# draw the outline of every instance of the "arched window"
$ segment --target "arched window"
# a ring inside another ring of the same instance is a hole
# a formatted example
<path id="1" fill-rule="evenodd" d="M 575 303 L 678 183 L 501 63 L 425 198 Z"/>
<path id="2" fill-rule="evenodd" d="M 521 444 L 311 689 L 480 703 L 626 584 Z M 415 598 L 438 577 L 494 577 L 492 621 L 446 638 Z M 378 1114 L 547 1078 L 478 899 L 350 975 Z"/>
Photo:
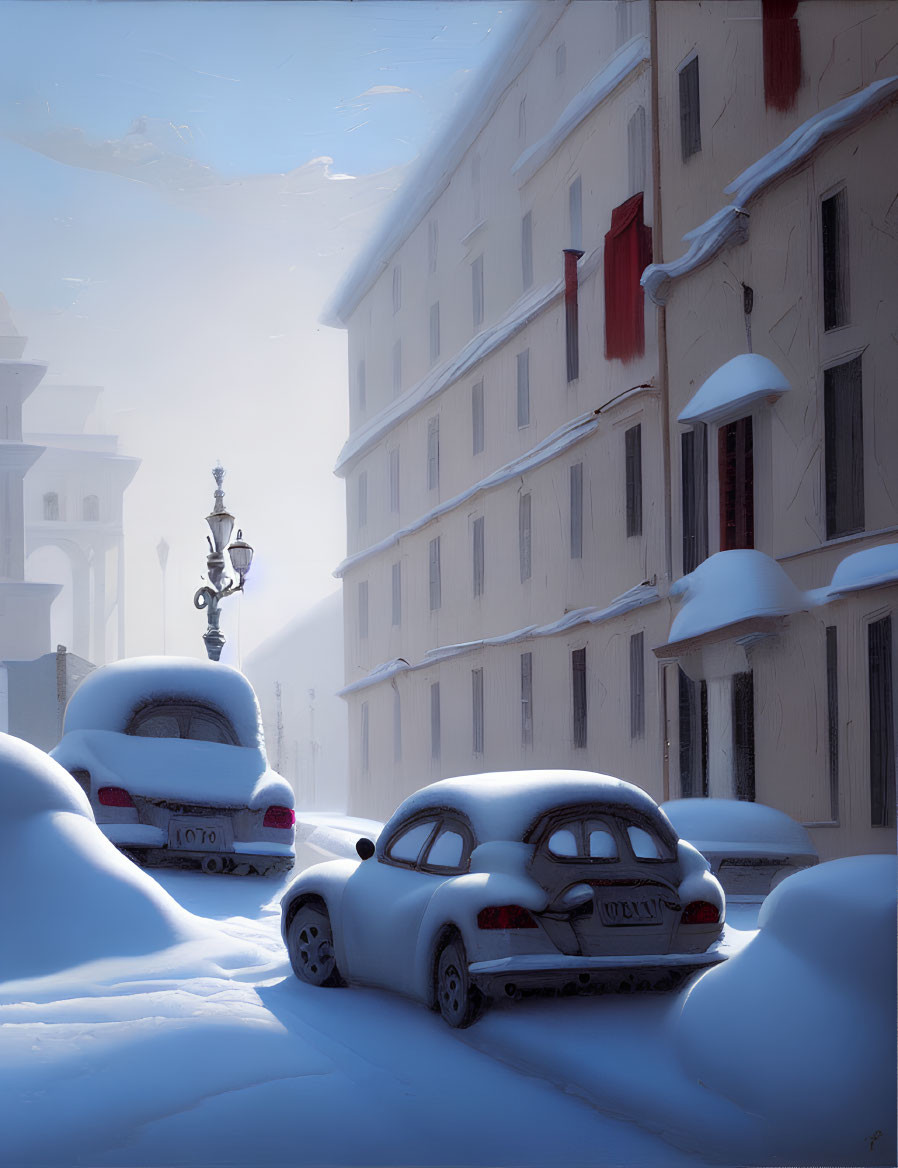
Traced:
<path id="1" fill-rule="evenodd" d="M 43 515 L 45 521 L 58 521 L 60 517 L 59 498 L 57 492 L 46 492 L 43 497 Z"/>
<path id="2" fill-rule="evenodd" d="M 83 520 L 90 522 L 99 522 L 99 498 L 95 495 L 89 495 L 84 497 L 83 502 Z"/>

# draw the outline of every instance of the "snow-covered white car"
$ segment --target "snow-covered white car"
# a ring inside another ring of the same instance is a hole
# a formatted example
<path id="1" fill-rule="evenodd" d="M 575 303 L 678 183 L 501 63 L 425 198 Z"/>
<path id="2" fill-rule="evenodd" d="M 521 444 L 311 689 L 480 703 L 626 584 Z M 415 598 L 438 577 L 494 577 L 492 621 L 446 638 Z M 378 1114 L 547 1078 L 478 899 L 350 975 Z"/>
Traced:
<path id="1" fill-rule="evenodd" d="M 456 777 L 424 787 L 402 803 L 374 843 L 364 838 L 357 843 L 359 860 L 339 859 L 310 867 L 292 882 L 282 900 L 282 932 L 296 977 L 317 987 L 361 983 L 399 991 L 437 1009 L 452 1027 L 469 1026 L 489 999 L 533 989 L 585 990 L 592 985 L 665 989 L 687 973 L 723 960 L 718 945 L 725 914 L 725 897 L 706 860 L 689 844 L 679 840 L 665 815 L 644 791 L 621 780 L 588 772 L 535 770 Z"/>
<path id="2" fill-rule="evenodd" d="M 818 864 L 819 856 L 807 830 L 786 814 L 765 804 L 724 798 L 686 798 L 667 802 L 661 805 L 680 837 L 686 839 L 704 855 L 730 900 L 760 900 L 787 877 L 798 871 Z"/>
<path id="3" fill-rule="evenodd" d="M 149 657 L 124 660 L 98 668 L 83 681 L 66 706 L 63 738 L 50 754 L 77 780 L 89 798 L 97 823 L 108 839 L 140 863 L 201 867 L 208 872 L 273 875 L 291 870 L 294 862 L 294 800 L 291 786 L 268 766 L 258 704 L 251 685 L 241 672 L 216 662 L 170 657 Z"/>

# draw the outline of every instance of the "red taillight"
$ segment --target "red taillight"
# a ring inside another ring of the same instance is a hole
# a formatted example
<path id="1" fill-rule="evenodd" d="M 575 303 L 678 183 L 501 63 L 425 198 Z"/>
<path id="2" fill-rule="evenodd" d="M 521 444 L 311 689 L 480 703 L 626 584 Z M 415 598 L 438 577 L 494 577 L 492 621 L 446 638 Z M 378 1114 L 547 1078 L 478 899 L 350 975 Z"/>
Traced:
<path id="1" fill-rule="evenodd" d="M 681 919 L 681 924 L 713 924 L 719 922 L 719 912 L 717 907 L 707 902 L 698 901 L 690 903 L 683 912 Z"/>
<path id="2" fill-rule="evenodd" d="M 477 921 L 479 929 L 490 929 L 537 928 L 536 923 L 526 909 L 516 905 L 501 906 L 485 908 L 478 913 Z"/>
<path id="3" fill-rule="evenodd" d="M 295 822 L 295 814 L 293 809 L 283 806 L 274 805 L 268 808 L 264 816 L 263 826 L 267 828 L 289 829 L 293 827 Z"/>
<path id="4" fill-rule="evenodd" d="M 104 806 L 115 807 L 124 807 L 133 808 L 134 804 L 129 792 L 121 787 L 101 787 L 97 793 L 99 803 Z"/>

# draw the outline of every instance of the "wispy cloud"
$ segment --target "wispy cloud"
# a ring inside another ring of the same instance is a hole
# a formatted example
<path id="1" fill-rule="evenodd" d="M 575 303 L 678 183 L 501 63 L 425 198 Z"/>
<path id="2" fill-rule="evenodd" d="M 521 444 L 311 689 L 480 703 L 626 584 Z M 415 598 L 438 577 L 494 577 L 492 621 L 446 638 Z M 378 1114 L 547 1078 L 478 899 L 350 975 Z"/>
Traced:
<path id="1" fill-rule="evenodd" d="M 361 97 L 376 96 L 391 94 L 413 93 L 411 89 L 394 85 L 375 85 L 366 90 L 360 95 Z"/>

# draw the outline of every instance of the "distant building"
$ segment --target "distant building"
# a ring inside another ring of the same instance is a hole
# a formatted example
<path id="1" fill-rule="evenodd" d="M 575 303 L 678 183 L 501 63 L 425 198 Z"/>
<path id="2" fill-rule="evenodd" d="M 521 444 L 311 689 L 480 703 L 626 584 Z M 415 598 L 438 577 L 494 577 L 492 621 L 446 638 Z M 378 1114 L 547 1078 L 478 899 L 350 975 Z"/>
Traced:
<path id="1" fill-rule="evenodd" d="M 261 706 L 269 763 L 294 786 L 298 810 L 345 810 L 347 798 L 347 740 L 345 703 L 336 695 L 343 679 L 343 630 L 341 597 L 338 591 L 270 637 L 244 660 L 243 671 L 254 687 Z"/>

